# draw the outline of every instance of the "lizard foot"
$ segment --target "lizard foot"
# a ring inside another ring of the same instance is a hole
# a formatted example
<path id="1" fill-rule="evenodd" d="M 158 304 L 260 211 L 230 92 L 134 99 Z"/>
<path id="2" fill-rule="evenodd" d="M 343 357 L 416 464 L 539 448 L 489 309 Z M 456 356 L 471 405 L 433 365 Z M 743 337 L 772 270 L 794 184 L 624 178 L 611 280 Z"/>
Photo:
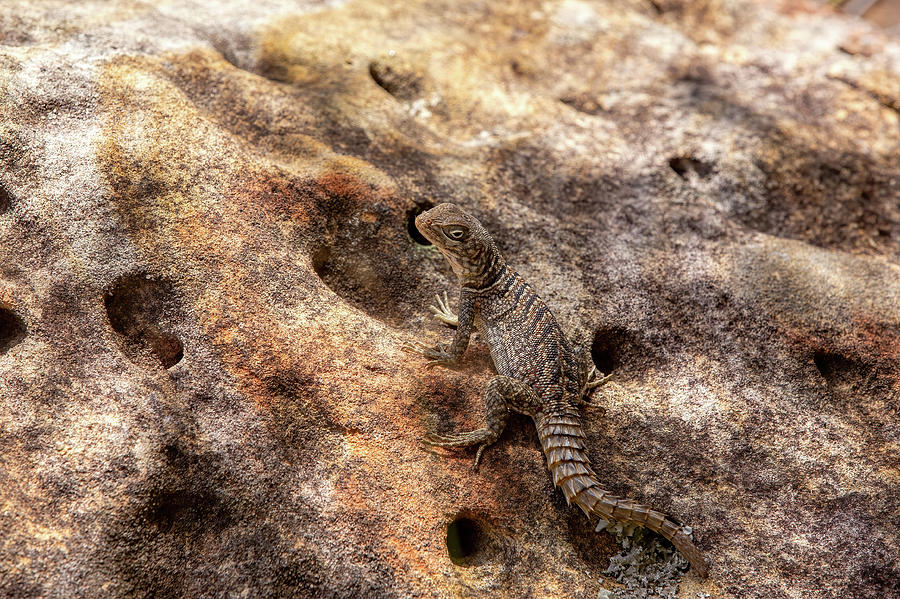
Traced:
<path id="1" fill-rule="evenodd" d="M 466 447 L 475 445 L 479 446 L 474 460 L 473 469 L 477 469 L 484 449 L 495 442 L 499 436 L 494 432 L 486 428 L 473 431 L 448 435 L 440 435 L 433 433 L 428 433 L 424 440 L 426 444 L 439 447 Z"/>
<path id="2" fill-rule="evenodd" d="M 595 389 L 607 383 L 612 378 L 612 374 L 604 376 L 595 366 L 592 366 L 586 383 L 584 389 L 584 395 L 586 398 L 590 396 Z M 586 399 L 584 403 L 587 403 Z"/>
<path id="3" fill-rule="evenodd" d="M 430 359 L 425 368 L 431 368 L 437 366 L 445 366 L 452 365 L 454 362 L 451 355 L 447 352 L 443 344 L 439 344 L 435 347 L 431 348 L 419 342 L 406 342 L 401 346 L 401 350 L 411 353 L 419 354 Z"/>
<path id="4" fill-rule="evenodd" d="M 430 304 L 429 309 L 434 313 L 434 318 L 449 326 L 454 328 L 458 326 L 458 318 L 449 307 L 449 302 L 445 291 L 442 298 L 439 294 L 435 296 L 437 306 Z"/>

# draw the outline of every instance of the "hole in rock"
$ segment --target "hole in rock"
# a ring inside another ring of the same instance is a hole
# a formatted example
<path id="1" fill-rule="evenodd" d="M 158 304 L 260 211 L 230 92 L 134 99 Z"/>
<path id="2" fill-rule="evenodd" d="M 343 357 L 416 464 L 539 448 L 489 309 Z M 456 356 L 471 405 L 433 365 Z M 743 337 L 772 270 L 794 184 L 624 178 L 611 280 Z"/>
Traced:
<path id="1" fill-rule="evenodd" d="M 406 298 L 416 298 L 416 277 L 412 275 L 406 256 L 400 251 L 395 254 L 390 253 L 391 245 L 382 246 L 376 239 L 355 240 L 357 245 L 344 244 L 344 240 L 340 240 L 341 245 L 322 247 L 314 253 L 311 260 L 313 269 L 327 287 L 347 302 L 381 321 L 398 325 L 406 324 L 413 307 L 399 306 L 412 300 Z"/>
<path id="2" fill-rule="evenodd" d="M 322 247 L 313 254 L 311 261 L 313 269 L 320 278 L 325 279 L 331 274 L 330 261 L 332 251 L 327 247 Z"/>
<path id="3" fill-rule="evenodd" d="M 668 162 L 671 169 L 678 174 L 681 178 L 686 179 L 691 172 L 696 173 L 699 177 L 704 178 L 710 175 L 713 170 L 713 165 L 691 157 L 673 157 Z"/>
<path id="4" fill-rule="evenodd" d="M 482 532 L 479 526 L 474 520 L 464 517 L 458 517 L 448 524 L 446 540 L 448 553 L 452 561 L 457 564 L 464 564 L 480 550 L 482 543 Z"/>
<path id="5" fill-rule="evenodd" d="M 26 334 L 26 326 L 23 320 L 10 310 L 5 308 L 0 307 L 0 354 L 6 352 L 25 338 Z"/>
<path id="6" fill-rule="evenodd" d="M 597 98 L 585 95 L 579 96 L 568 96 L 559 98 L 559 101 L 580 112 L 590 115 L 596 115 L 602 113 L 603 109 Z"/>
<path id="7" fill-rule="evenodd" d="M 183 357 L 183 345 L 176 335 L 168 333 L 162 333 L 154 340 L 153 349 L 154 353 L 158 356 L 166 369 L 173 367 L 181 361 Z"/>
<path id="8" fill-rule="evenodd" d="M 635 376 L 659 365 L 661 357 L 654 349 L 654 344 L 649 343 L 639 335 L 625 328 L 613 327 L 600 329 L 595 333 L 590 350 L 591 359 L 598 370 L 607 375 L 615 371 L 617 378 Z"/>
<path id="9" fill-rule="evenodd" d="M 414 217 L 431 206 L 426 199 L 393 206 L 357 207 L 350 205 L 331 204 L 326 231 L 334 231 L 323 236 L 321 245 L 314 248 L 310 256 L 310 265 L 323 284 L 345 301 L 371 316 L 389 325 L 404 327 L 416 326 L 416 320 L 422 320 L 422 306 L 427 306 L 439 281 L 443 284 L 443 274 L 430 264 L 424 264 L 425 259 L 437 264 L 438 255 L 425 255 L 420 251 L 426 241 L 414 227 Z M 377 218 L 371 218 L 371 210 L 378 210 Z"/>
<path id="10" fill-rule="evenodd" d="M 425 246 L 429 246 L 433 244 L 416 228 L 415 219 L 421 213 L 426 211 L 432 207 L 432 205 L 418 205 L 407 212 L 407 231 L 411 239 L 417 244 Z"/>
<path id="11" fill-rule="evenodd" d="M 369 66 L 369 73 L 374 82 L 380 87 L 389 93 L 393 95 L 394 91 L 393 87 L 387 79 L 386 76 L 391 73 L 390 67 L 385 67 L 379 63 L 373 61 Z"/>
<path id="12" fill-rule="evenodd" d="M 197 488 L 177 489 L 160 492 L 153 497 L 148 508 L 147 519 L 162 533 L 188 534 L 202 531 L 207 528 L 219 528 L 228 521 L 228 515 L 214 491 L 198 486 Z"/>
<path id="13" fill-rule="evenodd" d="M 815 351 L 813 358 L 814 363 L 817 369 L 828 384 L 834 385 L 842 381 L 855 374 L 860 367 L 853 361 L 839 354 L 830 352 L 825 350 Z"/>
<path id="14" fill-rule="evenodd" d="M 650 342 L 640 333 L 621 327 L 600 328 L 595 334 L 590 349 L 591 359 L 598 370 L 606 375 L 614 372 L 618 381 L 623 378 L 640 377 L 650 369 L 659 366 L 663 359 L 658 350 L 660 341 Z"/>
<path id="15" fill-rule="evenodd" d="M 124 338 L 127 352 L 135 359 L 134 350 L 146 349 L 156 356 L 165 368 L 171 368 L 182 360 L 184 353 L 184 345 L 173 331 L 174 291 L 171 285 L 165 282 L 140 276 L 130 276 L 119 280 L 105 298 L 105 305 L 112 328 Z"/>
<path id="16" fill-rule="evenodd" d="M 594 364 L 598 370 L 604 374 L 610 374 L 619 364 L 613 338 L 605 330 L 597 333 L 591 346 L 591 357 Z"/>
<path id="17" fill-rule="evenodd" d="M 6 212 L 11 206 L 12 201 L 12 197 L 8 190 L 2 185 L 0 185 L 0 213 Z"/>

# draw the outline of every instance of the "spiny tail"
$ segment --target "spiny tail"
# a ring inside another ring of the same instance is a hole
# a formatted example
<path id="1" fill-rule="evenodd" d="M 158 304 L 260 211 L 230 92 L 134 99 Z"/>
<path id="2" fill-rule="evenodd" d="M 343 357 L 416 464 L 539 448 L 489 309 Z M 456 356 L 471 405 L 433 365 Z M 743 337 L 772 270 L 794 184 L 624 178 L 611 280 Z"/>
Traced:
<path id="1" fill-rule="evenodd" d="M 668 518 L 665 514 L 633 500 L 612 495 L 601 487 L 586 454 L 585 435 L 578 417 L 574 415 L 552 415 L 538 414 L 536 418 L 537 429 L 554 482 L 563 492 L 568 502 L 577 504 L 592 521 L 598 518 L 645 526 L 669 539 L 686 558 L 699 575 L 705 578 L 708 574 L 707 565 L 702 555 L 681 527 Z"/>

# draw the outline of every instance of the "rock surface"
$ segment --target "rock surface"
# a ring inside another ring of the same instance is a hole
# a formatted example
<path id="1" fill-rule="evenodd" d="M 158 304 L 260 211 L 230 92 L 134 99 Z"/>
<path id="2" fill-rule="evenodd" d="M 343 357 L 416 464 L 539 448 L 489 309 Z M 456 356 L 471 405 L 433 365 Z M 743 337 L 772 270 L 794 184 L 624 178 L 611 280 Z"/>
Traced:
<path id="1" fill-rule="evenodd" d="M 517 417 L 475 473 L 471 454 L 433 451 L 420 444 L 424 433 L 479 426 L 481 389 L 491 375 L 486 347 L 476 340 L 463 368 L 431 371 L 399 349 L 405 340 L 446 341 L 450 334 L 424 316 L 432 294 L 454 287 L 448 266 L 408 228 L 414 213 L 439 201 L 457 202 L 483 220 L 512 264 L 538 288 L 566 329 L 615 377 L 584 413 L 596 470 L 612 490 L 644 500 L 690 525 L 712 568 L 706 582 L 689 572 L 681 582 L 681 597 L 899 597 L 900 581 L 900 44 L 864 24 L 809 5 L 725 1 L 313 2 L 270 0 L 215 2 L 80 2 L 6 1 L 0 18 L 0 597 L 589 597 L 622 588 L 602 576 L 619 547 L 608 533 L 596 533 L 551 485 L 531 422 Z"/>

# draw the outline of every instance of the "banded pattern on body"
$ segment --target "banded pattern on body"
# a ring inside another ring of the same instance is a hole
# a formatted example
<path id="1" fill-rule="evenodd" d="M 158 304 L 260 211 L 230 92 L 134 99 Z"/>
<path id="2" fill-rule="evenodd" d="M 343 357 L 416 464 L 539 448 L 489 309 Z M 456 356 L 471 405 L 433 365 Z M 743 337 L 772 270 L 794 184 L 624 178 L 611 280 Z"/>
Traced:
<path id="1" fill-rule="evenodd" d="M 701 576 L 707 576 L 707 566 L 702 556 L 681 527 L 660 512 L 633 500 L 612 495 L 601 487 L 586 453 L 585 436 L 578 413 L 578 406 L 592 390 L 607 380 L 597 375 L 586 354 L 575 350 L 549 309 L 533 288 L 508 266 L 490 236 L 477 220 L 452 204 L 442 204 L 416 217 L 416 226 L 446 257 L 460 281 L 459 315 L 455 315 L 440 297 L 432 310 L 438 320 L 457 329 L 451 346 L 429 348 L 420 344 L 408 344 L 405 348 L 432 359 L 429 365 L 453 365 L 460 359 L 475 327 L 485 337 L 499 375 L 489 383 L 484 395 L 486 427 L 478 430 L 447 435 L 428 434 L 426 443 L 444 447 L 477 446 L 476 467 L 484 449 L 497 440 L 505 427 L 510 410 L 531 416 L 535 422 L 554 484 L 562 490 L 568 502 L 577 504 L 592 521 L 599 518 L 646 526 L 671 540 Z"/>
<path id="2" fill-rule="evenodd" d="M 567 405 L 567 399 L 577 400 L 581 391 L 579 381 L 583 364 L 578 360 L 569 340 L 562 331 L 552 313 L 535 291 L 519 274 L 504 264 L 494 283 L 485 289 L 472 291 L 477 294 L 474 302 L 476 313 L 475 325 L 488 343 L 493 361 L 499 374 L 519 379 L 533 387 L 546 407 Z"/>
<path id="3" fill-rule="evenodd" d="M 682 553 L 701 576 L 706 577 L 708 573 L 706 563 L 702 555 L 680 526 L 671 520 L 663 513 L 630 499 L 616 496 L 602 488 L 586 454 L 585 435 L 577 415 L 569 414 L 547 414 L 541 413 L 535 419 L 538 435 L 555 485 L 560 488 L 569 504 L 573 503 L 580 507 L 593 523 L 600 519 L 644 526 L 664 536 Z"/>

